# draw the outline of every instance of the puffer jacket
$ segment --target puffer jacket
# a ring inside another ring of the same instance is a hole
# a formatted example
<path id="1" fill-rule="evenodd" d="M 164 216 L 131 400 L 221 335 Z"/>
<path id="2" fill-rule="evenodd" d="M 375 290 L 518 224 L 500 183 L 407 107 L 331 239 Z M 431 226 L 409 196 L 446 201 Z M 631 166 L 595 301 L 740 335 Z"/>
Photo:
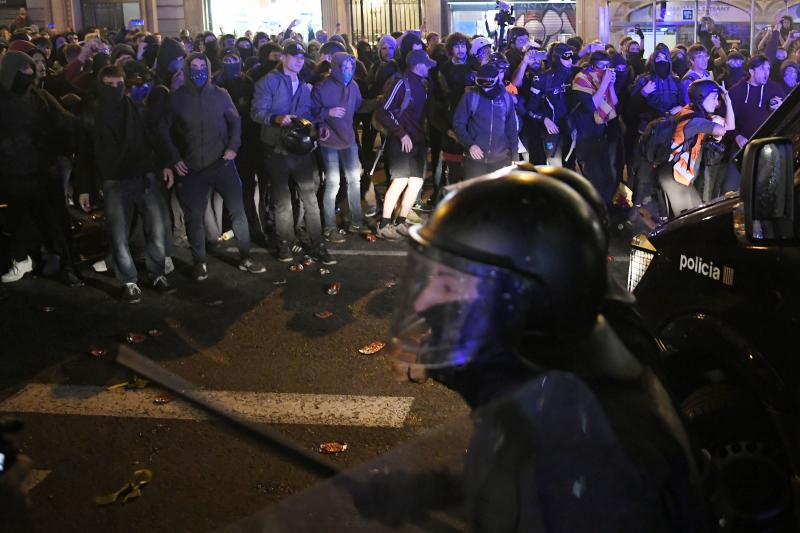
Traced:
<path id="1" fill-rule="evenodd" d="M 190 79 L 190 62 L 199 57 L 206 57 L 201 53 L 193 53 L 188 56 L 184 64 L 185 83 L 171 95 L 169 121 L 170 135 L 163 138 L 166 162 L 172 166 L 182 159 L 193 172 L 207 168 L 220 159 L 227 149 L 238 153 L 241 143 L 241 119 L 228 92 L 212 83 L 209 62 L 206 60 L 206 68 L 210 70 L 208 80 L 202 88 L 198 88 Z"/>
<path id="2" fill-rule="evenodd" d="M 281 128 L 274 120 L 281 115 L 294 115 L 301 118 L 312 120 L 311 109 L 311 87 L 300 79 L 298 90 L 293 94 L 290 76 L 284 73 L 282 66 L 279 66 L 257 81 L 255 87 L 255 92 L 251 106 L 251 119 L 261 125 L 261 141 L 268 146 L 279 152 L 284 151 L 281 145 Z"/>
<path id="3" fill-rule="evenodd" d="M 326 127 L 330 134 L 325 141 L 320 140 L 320 145 L 327 148 L 338 149 L 347 148 L 356 144 L 355 132 L 353 126 L 353 115 L 360 106 L 362 101 L 360 90 L 354 79 L 345 85 L 343 78 L 342 68 L 347 60 L 355 62 L 354 57 L 344 52 L 339 52 L 333 55 L 330 76 L 325 80 L 317 84 L 312 91 L 312 114 L 316 123 Z M 344 116 L 340 118 L 329 116 L 329 110 L 336 107 L 343 107 L 346 111 Z"/>

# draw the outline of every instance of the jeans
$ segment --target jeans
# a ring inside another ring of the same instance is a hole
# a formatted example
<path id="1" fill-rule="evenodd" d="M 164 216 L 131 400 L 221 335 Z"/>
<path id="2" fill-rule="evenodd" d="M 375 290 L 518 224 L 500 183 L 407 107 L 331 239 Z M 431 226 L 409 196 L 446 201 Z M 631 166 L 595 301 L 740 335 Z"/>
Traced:
<path id="1" fill-rule="evenodd" d="M 275 219 L 276 233 L 279 241 L 290 243 L 295 240 L 294 222 L 292 210 L 291 192 L 289 186 L 290 180 L 295 183 L 300 200 L 303 205 L 305 228 L 312 245 L 317 245 L 321 243 L 321 224 L 318 201 L 316 195 L 317 183 L 314 177 L 313 159 L 311 155 L 285 155 L 276 153 L 268 146 L 265 151 L 266 168 L 269 176 L 272 197 L 275 204 Z"/>
<path id="2" fill-rule="evenodd" d="M 195 264 L 206 263 L 206 257 L 204 218 L 207 205 L 209 189 L 213 189 L 222 196 L 224 204 L 231 215 L 233 232 L 237 240 L 237 246 L 242 259 L 249 257 L 250 247 L 250 235 L 243 205 L 242 186 L 234 161 L 221 159 L 205 169 L 198 171 L 192 171 L 186 176 L 180 177 L 176 187 L 177 195 L 184 213 L 188 238 Z"/>
<path id="3" fill-rule="evenodd" d="M 358 150 L 355 145 L 344 149 L 320 148 L 323 157 L 326 180 L 323 201 L 324 228 L 333 230 L 336 226 L 336 199 L 340 184 L 340 162 L 342 166 L 347 182 L 347 193 L 352 225 L 363 225 L 363 215 L 361 206 L 360 185 L 361 168 L 358 156 Z"/>
<path id="4" fill-rule="evenodd" d="M 146 240 L 146 252 L 145 259 L 148 272 L 154 277 L 163 276 L 164 272 L 168 235 L 167 228 L 168 220 L 164 216 L 167 211 L 165 192 L 163 183 L 154 173 L 123 180 L 103 180 L 103 190 L 107 220 L 107 230 L 109 234 L 113 271 L 118 280 L 123 283 L 137 283 L 137 271 L 130 251 L 129 238 L 133 217 L 137 210 L 144 222 L 144 229 Z"/>

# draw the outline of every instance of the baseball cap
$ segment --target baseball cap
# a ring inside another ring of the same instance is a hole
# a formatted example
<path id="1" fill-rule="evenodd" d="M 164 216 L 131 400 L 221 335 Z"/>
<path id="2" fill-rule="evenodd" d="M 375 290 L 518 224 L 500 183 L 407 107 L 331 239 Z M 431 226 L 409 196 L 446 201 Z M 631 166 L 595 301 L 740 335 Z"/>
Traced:
<path id="1" fill-rule="evenodd" d="M 426 64 L 430 69 L 438 64 L 435 61 L 431 60 L 427 54 L 424 50 L 412 50 L 407 54 L 406 58 L 406 62 L 409 68 L 412 68 L 418 64 Z"/>
<path id="2" fill-rule="evenodd" d="M 284 45 L 283 49 L 283 53 L 289 55 L 305 55 L 305 49 L 300 44 L 294 41 Z"/>

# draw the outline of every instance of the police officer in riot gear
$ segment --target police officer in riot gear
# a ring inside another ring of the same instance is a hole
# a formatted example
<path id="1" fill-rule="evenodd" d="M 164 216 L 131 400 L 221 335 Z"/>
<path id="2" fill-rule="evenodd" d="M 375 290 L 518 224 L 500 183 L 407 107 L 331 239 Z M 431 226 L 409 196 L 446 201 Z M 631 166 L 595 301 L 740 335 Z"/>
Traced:
<path id="1" fill-rule="evenodd" d="M 632 355 L 600 312 L 606 295 L 606 236 L 599 212 L 566 182 L 540 173 L 518 171 L 501 178 L 481 180 L 447 197 L 425 226 L 410 230 L 411 251 L 393 326 L 393 358 L 413 367 L 425 367 L 430 375 L 460 393 L 473 409 L 476 427 L 465 463 L 465 496 L 472 527 L 478 531 L 676 531 L 700 531 L 704 529 L 695 470 L 684 429 L 657 377 Z"/>

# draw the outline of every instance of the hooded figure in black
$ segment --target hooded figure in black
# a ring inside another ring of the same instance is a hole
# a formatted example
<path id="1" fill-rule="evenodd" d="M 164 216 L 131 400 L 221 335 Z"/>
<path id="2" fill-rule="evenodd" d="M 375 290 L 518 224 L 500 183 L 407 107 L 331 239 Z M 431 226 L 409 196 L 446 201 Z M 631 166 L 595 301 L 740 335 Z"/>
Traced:
<path id="1" fill-rule="evenodd" d="M 399 72 L 404 72 L 406 69 L 406 58 L 408 53 L 415 49 L 425 50 L 424 44 L 419 36 L 415 33 L 409 31 L 403 34 L 397 41 L 398 48 L 395 54 L 394 59 L 397 64 Z"/>
<path id="2" fill-rule="evenodd" d="M 58 101 L 46 91 L 33 87 L 35 65 L 31 57 L 21 52 L 11 51 L 6 54 L 0 67 L 0 114 L 3 118 L 4 128 L 0 129 L 0 196 L 8 206 L 8 228 L 12 236 L 11 255 L 15 262 L 10 271 L 4 275 L 3 282 L 16 281 L 33 269 L 29 253 L 39 251 L 39 244 L 31 241 L 36 231 L 45 236 L 49 250 L 60 258 L 62 280 L 71 286 L 83 285 L 73 269 L 68 217 L 62 183 L 51 174 L 64 139 L 73 136 L 77 128 L 77 118 L 64 109 Z"/>
<path id="3" fill-rule="evenodd" d="M 638 131 L 642 131 L 648 122 L 669 112 L 677 112 L 683 105 L 683 91 L 679 78 L 672 72 L 671 55 L 666 46 L 658 45 L 655 53 L 651 55 L 647 63 L 647 73 L 640 76 L 636 79 L 631 90 L 631 107 L 639 114 Z"/>
<path id="4" fill-rule="evenodd" d="M 236 40 L 236 49 L 239 55 L 243 62 L 249 58 L 254 56 L 255 54 L 251 40 L 246 37 L 242 37 Z"/>

